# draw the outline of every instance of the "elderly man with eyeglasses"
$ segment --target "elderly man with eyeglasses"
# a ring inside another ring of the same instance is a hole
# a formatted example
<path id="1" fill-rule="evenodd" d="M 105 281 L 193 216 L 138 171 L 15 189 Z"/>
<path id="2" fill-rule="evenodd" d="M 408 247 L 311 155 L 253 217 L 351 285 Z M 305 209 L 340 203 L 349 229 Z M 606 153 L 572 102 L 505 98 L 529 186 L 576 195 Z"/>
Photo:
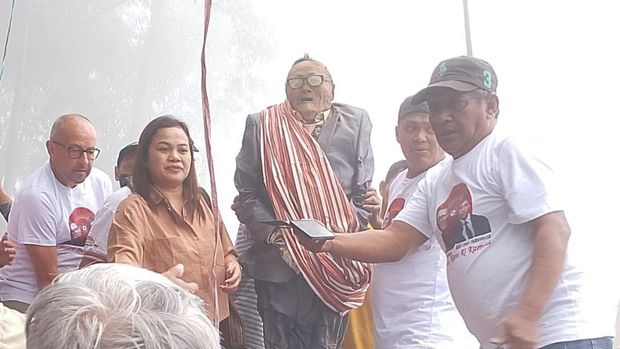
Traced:
<path id="1" fill-rule="evenodd" d="M 79 266 L 84 250 L 84 244 L 94 217 L 94 213 L 100 208 L 105 198 L 112 190 L 111 180 L 105 173 L 93 167 L 94 160 L 98 157 L 100 151 L 96 146 L 97 138 L 95 129 L 85 116 L 77 114 L 69 114 L 58 117 L 52 127 L 49 140 L 45 143 L 50 159 L 28 178 L 16 196 L 12 206 L 8 226 L 9 239 L 15 245 L 16 255 L 12 264 L 0 269 L 0 300 L 5 306 L 24 313 L 39 291 L 48 284 L 60 273 L 75 269 Z"/>
<path id="2" fill-rule="evenodd" d="M 285 83 L 286 100 L 261 112 L 248 116 L 241 150 L 237 158 L 235 181 L 239 194 L 233 206 L 239 219 L 246 227 L 253 244 L 240 258 L 249 277 L 254 278 L 258 309 L 263 321 L 265 348 L 339 348 L 346 328 L 346 311 L 361 306 L 370 278 L 370 268 L 365 264 L 324 255 L 317 259 L 300 245 L 290 229 L 276 227 L 266 222 L 278 220 L 313 218 L 339 231 L 352 233 L 367 228 L 370 214 L 363 207 L 368 201 L 366 194 L 371 181 L 374 165 L 370 143 L 371 123 L 366 111 L 356 107 L 333 102 L 335 86 L 330 73 L 324 65 L 306 55 L 292 64 Z"/>

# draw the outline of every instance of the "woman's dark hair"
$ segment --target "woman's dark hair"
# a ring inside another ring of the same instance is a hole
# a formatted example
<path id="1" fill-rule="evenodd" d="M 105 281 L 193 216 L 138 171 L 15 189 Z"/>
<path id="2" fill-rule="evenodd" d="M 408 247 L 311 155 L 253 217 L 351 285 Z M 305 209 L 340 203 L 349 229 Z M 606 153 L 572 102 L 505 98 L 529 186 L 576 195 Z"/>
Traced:
<path id="1" fill-rule="evenodd" d="M 139 194 L 151 205 L 155 204 L 151 199 L 149 192 L 154 189 L 154 185 L 148 169 L 148 152 L 154 136 L 159 129 L 176 127 L 182 129 L 188 138 L 190 153 L 191 154 L 190 169 L 187 177 L 183 183 L 183 200 L 188 203 L 189 217 L 194 218 L 197 212 L 204 218 L 205 214 L 200 208 L 199 204 L 201 197 L 198 185 L 194 161 L 194 143 L 190 135 L 186 124 L 172 116 L 167 115 L 158 117 L 147 124 L 140 136 L 136 153 L 133 172 L 133 189 L 135 193 Z"/>

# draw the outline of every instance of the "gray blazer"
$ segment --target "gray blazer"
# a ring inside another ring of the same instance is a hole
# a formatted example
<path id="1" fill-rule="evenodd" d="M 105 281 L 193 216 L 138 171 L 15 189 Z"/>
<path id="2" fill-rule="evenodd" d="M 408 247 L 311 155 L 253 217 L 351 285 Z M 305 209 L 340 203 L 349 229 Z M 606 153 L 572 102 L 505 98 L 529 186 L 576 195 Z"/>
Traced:
<path id="1" fill-rule="evenodd" d="M 275 247 L 264 242 L 275 227 L 259 222 L 275 219 L 271 202 L 267 194 L 262 175 L 262 165 L 259 146 L 259 135 L 260 113 L 248 115 L 241 149 L 236 159 L 235 185 L 239 193 L 233 207 L 240 222 L 246 225 L 253 238 L 252 247 L 239 257 L 249 275 L 257 279 L 275 282 L 287 282 L 295 273 L 283 260 Z M 365 229 L 368 223 L 369 215 L 362 207 L 362 199 L 370 185 L 374 169 L 374 162 L 370 140 L 372 126 L 367 112 L 363 109 L 343 104 L 333 103 L 331 109 L 331 113 L 323 126 L 318 141 L 328 158 L 330 163 L 346 194 L 356 210 L 360 230 Z"/>

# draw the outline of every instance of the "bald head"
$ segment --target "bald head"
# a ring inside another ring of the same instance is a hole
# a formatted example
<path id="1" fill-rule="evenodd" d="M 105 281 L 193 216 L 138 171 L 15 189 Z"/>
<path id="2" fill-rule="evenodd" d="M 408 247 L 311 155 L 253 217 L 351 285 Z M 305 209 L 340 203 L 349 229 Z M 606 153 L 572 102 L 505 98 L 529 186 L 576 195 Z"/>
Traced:
<path id="1" fill-rule="evenodd" d="M 50 138 L 47 142 L 46 145 L 50 159 L 50 164 L 53 172 L 58 181 L 64 185 L 71 188 L 84 181 L 90 173 L 94 160 L 93 154 L 98 153 L 98 149 L 96 149 L 97 136 L 94 128 L 90 122 L 85 116 L 78 114 L 68 114 L 60 116 L 56 119 L 50 132 Z"/>
<path id="2" fill-rule="evenodd" d="M 90 126 L 90 127 L 94 133 L 94 129 L 88 118 L 80 114 L 65 114 L 57 118 L 53 124 L 50 133 L 50 139 L 54 139 L 59 136 L 59 133 L 66 132 L 66 128 L 74 128 L 79 125 L 79 126 L 86 127 Z"/>

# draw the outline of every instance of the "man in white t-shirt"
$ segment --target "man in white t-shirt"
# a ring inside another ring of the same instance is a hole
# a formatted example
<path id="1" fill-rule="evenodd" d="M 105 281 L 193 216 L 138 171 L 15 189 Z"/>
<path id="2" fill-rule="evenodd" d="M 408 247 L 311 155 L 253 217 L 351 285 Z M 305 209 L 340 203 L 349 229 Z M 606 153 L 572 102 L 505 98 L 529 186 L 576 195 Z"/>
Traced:
<path id="1" fill-rule="evenodd" d="M 130 184 L 133 171 L 135 154 L 138 146 L 138 142 L 134 142 L 121 149 L 117 158 L 117 163 L 114 170 L 115 174 L 115 179 L 118 181 L 121 188 L 110 195 L 106 198 L 101 208 L 97 211 L 89 233 L 86 239 L 84 250 L 84 255 L 80 264 L 80 268 L 96 263 L 105 262 L 107 259 L 107 240 L 108 238 L 113 216 L 121 202 L 132 193 Z"/>
<path id="2" fill-rule="evenodd" d="M 373 231 L 354 234 L 338 234 L 334 240 L 323 242 L 306 240 L 305 245 L 311 249 L 370 262 L 381 262 L 398 260 L 433 237 L 437 237 L 447 253 L 448 279 L 454 300 L 469 329 L 478 339 L 482 348 L 532 349 L 583 348 L 611 349 L 613 332 L 613 304 L 604 304 L 603 297 L 587 294 L 597 288 L 586 284 L 584 272 L 574 263 L 568 244 L 571 232 L 564 214 L 563 201 L 553 173 L 549 166 L 513 139 L 499 135 L 494 129 L 499 111 L 499 100 L 496 94 L 497 78 L 493 69 L 487 62 L 476 58 L 462 56 L 443 61 L 434 69 L 429 86 L 414 96 L 414 103 L 427 101 L 430 111 L 430 120 L 439 145 L 454 158 L 437 171 L 430 170 L 405 208 L 385 231 Z M 487 218 L 490 230 L 475 237 L 448 245 L 448 236 L 462 233 L 458 212 L 463 196 L 471 196 L 471 213 Z"/>
<path id="3" fill-rule="evenodd" d="M 400 261 L 375 265 L 370 290 L 373 320 L 375 329 L 375 347 L 379 349 L 400 348 L 459 349 L 478 348 L 477 342 L 467 331 L 460 315 L 454 306 L 447 281 L 445 255 L 435 237 L 431 237 L 422 245 L 406 254 Z M 412 104 L 412 96 L 405 99 L 399 108 L 396 138 L 406 159 L 408 167 L 393 179 L 384 198 L 388 203 L 383 222 L 383 229 L 389 225 L 413 195 L 427 171 L 434 166 L 442 167 L 448 158 L 438 144 L 429 121 L 428 108 L 426 103 Z"/>
<path id="4" fill-rule="evenodd" d="M 106 196 L 111 193 L 112 186 L 109 176 L 92 166 L 99 153 L 96 131 L 87 118 L 78 114 L 68 114 L 59 117 L 53 124 L 49 139 L 46 143 L 49 160 L 26 180 L 22 188 L 16 196 L 9 216 L 8 229 L 9 237 L 16 247 L 16 255 L 13 263 L 0 269 L 0 300 L 8 307 L 24 313 L 40 289 L 51 283 L 58 274 L 77 268 L 82 258 L 85 241 L 93 220 L 94 214 L 101 206 Z"/>

